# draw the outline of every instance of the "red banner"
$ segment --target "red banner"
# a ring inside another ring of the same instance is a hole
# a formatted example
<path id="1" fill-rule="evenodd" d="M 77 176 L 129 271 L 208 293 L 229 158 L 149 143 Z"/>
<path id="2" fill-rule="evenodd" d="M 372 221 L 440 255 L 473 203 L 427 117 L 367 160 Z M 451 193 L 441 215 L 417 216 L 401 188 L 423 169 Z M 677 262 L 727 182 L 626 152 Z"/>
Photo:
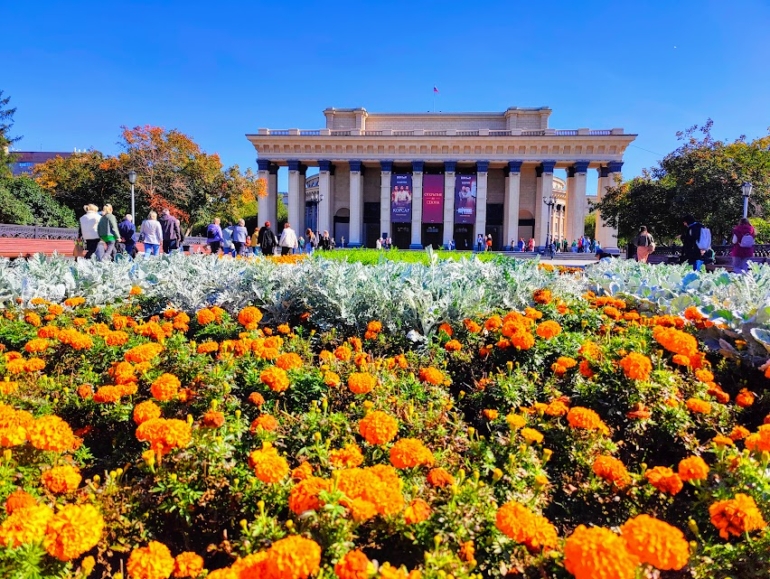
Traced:
<path id="1" fill-rule="evenodd" d="M 444 175 L 425 174 L 423 177 L 423 204 L 422 223 L 443 223 L 444 201 Z"/>

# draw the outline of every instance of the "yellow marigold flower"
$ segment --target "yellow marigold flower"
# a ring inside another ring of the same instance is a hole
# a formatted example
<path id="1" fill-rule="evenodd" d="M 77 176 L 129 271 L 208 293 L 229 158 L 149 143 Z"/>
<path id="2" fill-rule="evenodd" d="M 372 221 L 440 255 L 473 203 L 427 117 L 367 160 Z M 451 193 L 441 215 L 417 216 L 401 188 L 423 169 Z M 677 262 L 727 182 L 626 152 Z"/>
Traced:
<path id="1" fill-rule="evenodd" d="M 650 516 L 642 514 L 626 522 L 621 528 L 621 533 L 626 542 L 628 550 L 634 555 L 638 557 L 642 563 L 647 563 L 660 570 L 680 570 L 689 562 L 689 544 L 681 530 L 665 522 Z"/>
<path id="2" fill-rule="evenodd" d="M 364 553 L 358 549 L 347 553 L 337 562 L 334 568 L 335 575 L 340 579 L 369 579 L 370 575 L 373 570 L 373 565 Z"/>
<path id="3" fill-rule="evenodd" d="M 364 457 L 359 447 L 354 443 L 349 443 L 344 446 L 344 448 L 330 451 L 329 456 L 329 460 L 332 465 L 338 468 L 353 468 L 361 465 L 364 461 Z"/>
<path id="4" fill-rule="evenodd" d="M 168 373 L 164 373 L 153 382 L 151 386 L 150 391 L 154 398 L 161 401 L 168 401 L 174 399 L 178 393 L 181 383 L 179 379 L 175 375 Z"/>
<path id="5" fill-rule="evenodd" d="M 578 579 L 634 579 L 639 560 L 635 555 L 628 551 L 625 540 L 608 529 L 600 527 L 587 528 L 583 525 L 579 525 L 565 543 L 564 552 L 564 567 Z"/>
<path id="6" fill-rule="evenodd" d="M 419 379 L 423 382 L 435 385 L 449 385 L 450 383 L 449 379 L 439 369 L 432 367 L 427 367 L 425 368 L 421 368 L 419 372 Z"/>
<path id="7" fill-rule="evenodd" d="M 161 410 L 151 399 L 140 403 L 135 406 L 132 415 L 134 422 L 138 425 L 151 419 L 160 418 L 161 414 Z"/>
<path id="8" fill-rule="evenodd" d="M 104 522 L 102 516 L 93 505 L 88 504 L 78 505 L 71 504 L 65 506 L 49 520 L 43 544 L 48 554 L 62 561 L 69 561 L 78 557 L 96 546 L 103 534 Z"/>
<path id="9" fill-rule="evenodd" d="M 15 511 L 24 508 L 34 506 L 38 503 L 33 496 L 21 489 L 16 489 L 6 498 L 5 509 L 7 514 L 10 515 Z"/>
<path id="10" fill-rule="evenodd" d="M 366 372 L 354 372 L 349 375 L 348 380 L 348 388 L 355 394 L 365 394 L 371 392 L 377 384 L 377 379 L 372 375 Z"/>
<path id="11" fill-rule="evenodd" d="M 730 535 L 737 536 L 765 528 L 766 524 L 752 496 L 737 492 L 734 499 L 717 501 L 708 508 L 712 524 L 719 530 L 720 538 L 729 539 Z"/>
<path id="12" fill-rule="evenodd" d="M 331 482 L 318 477 L 309 476 L 295 485 L 289 493 L 288 506 L 293 513 L 300 515 L 307 511 L 318 511 L 324 504 L 319 498 L 319 493 L 323 491 L 327 491 L 331 490 Z"/>
<path id="13" fill-rule="evenodd" d="M 86 302 L 85 298 L 80 296 L 76 296 L 78 297 L 73 297 L 69 298 L 64 301 L 64 306 L 72 308 L 82 305 Z"/>
<path id="14" fill-rule="evenodd" d="M 455 480 L 453 476 L 449 472 L 442 468 L 432 468 L 427 475 L 427 483 L 434 487 L 441 488 L 454 484 Z"/>
<path id="15" fill-rule="evenodd" d="M 378 445 L 386 444 L 394 439 L 398 432 L 399 425 L 396 419 L 384 412 L 380 411 L 372 411 L 359 421 L 359 432 L 369 444 Z"/>
<path id="16" fill-rule="evenodd" d="M 45 450 L 57 452 L 66 452 L 75 448 L 77 442 L 70 426 L 63 420 L 57 416 L 53 415 L 47 415 L 37 419 L 27 427 L 27 436 L 31 444 L 38 450 Z"/>
<path id="17" fill-rule="evenodd" d="M 152 343 L 143 344 L 130 349 L 124 354 L 124 359 L 130 363 L 137 364 L 150 361 L 157 356 L 163 351 L 163 346 L 157 343 L 151 342 Z"/>
<path id="18" fill-rule="evenodd" d="M 80 472 L 78 468 L 70 465 L 63 465 L 54 467 L 44 472 L 41 477 L 42 484 L 51 492 L 55 494 L 64 494 L 74 492 L 78 487 L 82 479 Z"/>
<path id="19" fill-rule="evenodd" d="M 544 438 L 542 433 L 534 429 L 530 428 L 522 428 L 520 431 L 521 436 L 530 444 L 538 444 L 542 442 Z"/>
<path id="20" fill-rule="evenodd" d="M 567 414 L 567 421 L 574 429 L 597 430 L 604 434 L 608 434 L 609 430 L 596 412 L 587 408 L 581 407 L 572 407 Z"/>
<path id="21" fill-rule="evenodd" d="M 596 343 L 589 341 L 585 341 L 581 346 L 577 352 L 587 360 L 597 361 L 602 358 L 602 351 L 600 347 Z"/>
<path id="22" fill-rule="evenodd" d="M 175 567 L 175 561 L 168 547 L 161 543 L 156 541 L 150 541 L 147 546 L 134 549 L 130 555 L 126 567 L 131 579 L 168 579 Z"/>
<path id="23" fill-rule="evenodd" d="M 648 380 L 652 369 L 652 364 L 650 360 L 647 356 L 635 352 L 631 352 L 620 360 L 619 364 L 623 370 L 628 379 L 644 381 Z"/>
<path id="24" fill-rule="evenodd" d="M 623 462 L 611 456 L 599 456 L 594 461 L 592 468 L 593 472 L 599 477 L 611 483 L 618 488 L 625 488 L 630 482 L 630 476 Z"/>
<path id="25" fill-rule="evenodd" d="M 494 409 L 483 409 L 482 413 L 486 419 L 492 421 L 497 419 L 499 415 L 498 411 Z"/>
<path id="26" fill-rule="evenodd" d="M 706 480 L 710 469 L 703 459 L 697 456 L 691 456 L 680 461 L 678 468 L 679 477 L 685 482 L 693 480 Z"/>
<path id="27" fill-rule="evenodd" d="M 412 438 L 405 438 L 397 441 L 390 450 L 390 461 L 393 466 L 400 469 L 421 466 L 432 466 L 435 461 L 432 453 L 424 445 L 420 440 Z"/>
<path id="28" fill-rule="evenodd" d="M 302 358 L 297 354 L 292 352 L 282 354 L 276 359 L 275 364 L 280 368 L 287 371 L 294 369 L 298 369 L 303 367 L 303 363 Z"/>
<path id="29" fill-rule="evenodd" d="M 532 512 L 523 505 L 515 501 L 510 501 L 501 506 L 498 510 L 496 516 L 496 527 L 507 536 L 516 542 L 525 545 L 529 551 L 551 550 L 557 546 L 558 538 L 555 527 L 549 522 L 547 518 Z"/>
<path id="30" fill-rule="evenodd" d="M 264 414 L 256 418 L 250 425 L 250 433 L 255 434 L 261 430 L 268 432 L 275 431 L 278 427 L 278 422 L 272 415 Z"/>
<path id="31" fill-rule="evenodd" d="M 427 502 L 418 498 L 410 502 L 404 512 L 404 520 L 407 525 L 417 524 L 423 522 L 429 518 L 431 514 L 431 508 Z"/>
<path id="32" fill-rule="evenodd" d="M 683 489 L 683 480 L 673 470 L 667 467 L 658 466 L 648 470 L 645 473 L 645 477 L 652 486 L 662 492 L 670 494 L 674 496 Z"/>
<path id="33" fill-rule="evenodd" d="M 204 563 L 203 558 L 194 552 L 183 552 L 174 559 L 174 564 L 173 577 L 178 578 L 197 578 L 202 572 Z"/>
<path id="34" fill-rule="evenodd" d="M 264 442 L 262 449 L 252 451 L 249 456 L 249 465 L 254 471 L 257 478 L 261 481 L 267 484 L 275 483 L 279 482 L 287 476 L 289 472 L 289 467 L 286 459 L 280 456 L 275 448 L 270 443 Z"/>
<path id="35" fill-rule="evenodd" d="M 519 414 L 510 413 L 506 416 L 506 420 L 511 430 L 518 430 L 526 425 L 526 418 Z"/>
<path id="36" fill-rule="evenodd" d="M 262 319 L 263 315 L 261 311 L 256 307 L 252 306 L 248 306 L 241 310 L 238 315 L 238 322 L 248 330 L 252 331 L 257 329 L 259 323 Z"/>
<path id="37" fill-rule="evenodd" d="M 54 514 L 48 505 L 31 505 L 13 511 L 0 525 L 0 545 L 11 548 L 15 548 L 27 544 L 39 542 L 44 537 L 48 523 Z"/>
<path id="38" fill-rule="evenodd" d="M 560 334 L 562 330 L 561 326 L 556 322 L 550 320 L 537 325 L 536 330 L 537 335 L 542 338 L 548 340 L 553 338 Z"/>
<path id="39" fill-rule="evenodd" d="M 260 377 L 261 382 L 267 385 L 273 392 L 282 392 L 288 389 L 290 384 L 287 373 L 282 369 L 275 366 L 271 366 L 266 368 L 261 372 Z"/>

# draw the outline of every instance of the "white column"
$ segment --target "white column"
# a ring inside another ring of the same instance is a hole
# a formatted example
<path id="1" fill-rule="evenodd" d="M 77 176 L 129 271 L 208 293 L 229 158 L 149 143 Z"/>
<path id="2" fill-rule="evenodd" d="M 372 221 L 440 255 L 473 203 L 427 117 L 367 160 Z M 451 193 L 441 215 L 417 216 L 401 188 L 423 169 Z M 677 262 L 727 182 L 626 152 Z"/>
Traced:
<path id="1" fill-rule="evenodd" d="M 304 183 L 301 183 L 300 162 L 295 160 L 288 160 L 289 167 L 288 188 L 288 221 L 299 237 L 303 232 L 297 229 L 303 220 L 300 213 L 304 210 Z"/>
<path id="2" fill-rule="evenodd" d="M 488 161 L 477 161 L 477 188 L 476 211 L 475 227 L 473 239 L 480 233 L 486 236 L 487 206 Z M 505 239 L 502 244 L 505 245 Z"/>
<path id="3" fill-rule="evenodd" d="M 265 221 L 270 221 L 272 229 L 277 226 L 277 166 L 268 160 L 260 159 L 258 162 L 258 178 L 264 180 L 266 187 L 266 197 L 258 197 L 258 213 L 259 227 L 263 226 Z"/>
<path id="4" fill-rule="evenodd" d="M 306 173 L 307 167 L 301 164 L 299 174 L 299 201 L 298 205 L 299 213 L 299 219 L 296 224 L 292 224 L 296 232 L 298 237 L 305 236 L 307 216 L 306 215 L 307 208 L 306 207 L 307 203 L 306 196 Z"/>
<path id="5" fill-rule="evenodd" d="M 574 166 L 573 194 L 571 200 L 572 210 L 571 208 L 569 219 L 575 239 L 581 237 L 585 232 L 586 203 L 587 204 L 586 193 L 587 171 L 588 165 L 588 161 L 577 161 Z"/>
<path id="6" fill-rule="evenodd" d="M 621 171 L 623 163 L 622 161 L 610 161 L 607 166 L 600 169 L 600 174 L 597 195 L 597 201 L 601 201 L 606 193 L 607 188 L 615 185 L 616 181 L 622 179 Z M 603 247 L 617 247 L 617 229 L 608 226 L 597 213 L 597 230 L 596 237 L 600 242 Z"/>
<path id="7" fill-rule="evenodd" d="M 332 167 L 330 161 L 321 160 L 319 163 L 319 194 L 318 217 L 318 229 L 321 234 L 324 231 L 331 231 L 331 206 L 332 202 L 331 179 L 331 175 Z"/>
<path id="8" fill-rule="evenodd" d="M 423 249 L 421 234 L 422 224 L 423 188 L 423 175 L 424 165 L 422 161 L 412 161 L 413 168 L 412 185 L 413 194 L 412 201 L 411 238 L 410 249 Z"/>
<path id="9" fill-rule="evenodd" d="M 357 160 L 350 160 L 350 213 L 349 236 L 348 245 L 351 247 L 361 247 L 362 243 L 361 237 L 362 231 L 363 207 L 362 197 L 363 193 L 363 178 L 362 174 L 363 168 L 362 162 Z"/>
<path id="10" fill-rule="evenodd" d="M 389 236 L 393 236 L 391 220 L 391 191 L 392 161 L 380 161 L 381 169 L 380 216 L 380 233 L 387 232 Z"/>
<path id="11" fill-rule="evenodd" d="M 568 167 L 566 183 L 567 199 L 565 221 L 566 238 L 570 246 L 573 240 L 577 240 L 578 236 L 573 230 L 572 215 L 577 205 L 577 201 L 575 197 L 575 171 L 574 167 Z"/>
<path id="12" fill-rule="evenodd" d="M 452 161 L 445 162 L 444 203 L 444 220 L 443 243 L 446 247 L 450 243 L 454 236 L 454 213 L 455 209 L 454 205 L 455 191 L 455 178 L 456 162 Z"/>
<path id="13" fill-rule="evenodd" d="M 535 212 L 535 237 L 536 247 L 545 247 L 547 240 L 547 236 L 549 229 L 548 207 L 544 204 L 544 199 L 552 195 L 553 185 L 553 172 L 555 165 L 555 161 L 542 161 L 539 172 L 537 194 Z"/>
<path id="14" fill-rule="evenodd" d="M 508 164 L 508 176 L 506 179 L 506 194 L 504 200 L 504 246 L 513 241 L 515 246 L 520 236 L 518 227 L 520 207 L 520 173 L 522 161 L 510 161 Z"/>

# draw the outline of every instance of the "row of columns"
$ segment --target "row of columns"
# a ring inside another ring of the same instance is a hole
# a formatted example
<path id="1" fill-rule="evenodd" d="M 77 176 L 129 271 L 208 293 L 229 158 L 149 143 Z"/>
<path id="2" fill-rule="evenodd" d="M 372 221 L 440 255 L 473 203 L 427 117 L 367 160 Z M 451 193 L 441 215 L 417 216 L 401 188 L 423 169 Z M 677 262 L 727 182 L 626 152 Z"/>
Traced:
<path id="1" fill-rule="evenodd" d="M 583 235 L 586 213 L 586 184 L 589 161 L 576 161 L 567 171 L 567 198 L 566 221 L 563 229 L 569 241 Z M 507 163 L 503 222 L 504 242 L 519 238 L 519 215 L 522 161 L 514 160 Z M 350 160 L 349 202 L 349 246 L 361 246 L 363 217 L 363 163 L 359 160 Z M 550 225 L 546 214 L 547 208 L 543 202 L 553 191 L 553 172 L 557 161 L 545 160 L 537 168 L 537 184 L 535 206 L 535 238 L 538 246 L 545 245 Z M 295 160 L 289 160 L 288 218 L 295 230 L 304 231 L 304 195 L 306 166 Z M 319 160 L 319 196 L 318 229 L 332 231 L 332 200 L 334 165 L 329 160 Z M 277 165 L 261 158 L 258 162 L 258 177 L 267 182 L 267 196 L 258 200 L 259 220 L 277 222 Z M 421 248 L 424 161 L 412 161 L 412 230 L 411 247 Z M 444 166 L 444 243 L 448 244 L 454 237 L 454 209 L 456 161 L 445 161 Z M 382 231 L 391 231 L 391 175 L 393 171 L 393 161 L 384 160 L 379 162 L 381 167 L 380 196 L 380 223 Z M 477 161 L 477 187 L 476 218 L 474 236 L 486 231 L 487 205 L 488 161 Z M 598 169 L 599 177 L 597 195 L 599 202 L 608 188 L 619 177 L 623 162 L 613 161 Z M 599 216 L 596 226 L 596 237 L 605 247 L 615 245 L 615 232 Z"/>

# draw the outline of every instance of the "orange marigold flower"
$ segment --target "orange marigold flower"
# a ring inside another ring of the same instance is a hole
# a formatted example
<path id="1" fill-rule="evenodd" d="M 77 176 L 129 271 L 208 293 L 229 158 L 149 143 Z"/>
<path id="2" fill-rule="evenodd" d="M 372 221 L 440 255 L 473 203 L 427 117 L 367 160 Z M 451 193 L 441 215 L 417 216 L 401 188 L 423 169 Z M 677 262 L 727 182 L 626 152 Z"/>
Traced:
<path id="1" fill-rule="evenodd" d="M 619 364 L 623 370 L 626 377 L 630 379 L 644 381 L 648 380 L 652 369 L 652 364 L 650 360 L 647 356 L 635 352 L 631 352 L 620 360 Z"/>
<path id="2" fill-rule="evenodd" d="M 625 488 L 630 482 L 630 476 L 623 462 L 611 456 L 599 456 L 594 461 L 592 468 L 593 472 L 599 477 L 611 483 L 618 488 Z"/>
<path id="3" fill-rule="evenodd" d="M 282 354 L 276 359 L 275 364 L 280 368 L 287 371 L 294 369 L 302 368 L 303 364 L 302 358 L 297 354 L 292 352 Z"/>
<path id="4" fill-rule="evenodd" d="M 162 456 L 169 453 L 175 448 L 184 448 L 189 444 L 191 437 L 191 430 L 190 426 L 187 422 L 176 419 L 153 418 L 141 423 L 136 430 L 136 436 L 138 440 L 149 442 L 151 449 L 155 451 L 157 455 Z"/>
<path id="5" fill-rule="evenodd" d="M 715 446 L 720 447 L 734 446 L 734 442 L 729 437 L 722 435 L 717 435 L 712 438 L 712 442 L 713 442 Z"/>
<path id="6" fill-rule="evenodd" d="M 625 540 L 608 529 L 600 527 L 588 528 L 580 524 L 566 541 L 564 548 L 564 567 L 578 579 L 633 579 L 639 562 L 638 558 L 627 549 Z"/>
<path id="7" fill-rule="evenodd" d="M 640 559 L 641 563 L 647 563 L 660 570 L 680 570 L 687 564 L 690 557 L 689 544 L 681 530 L 665 522 L 650 516 L 643 514 L 630 519 L 621 526 L 621 532 L 629 551 Z"/>
<path id="8" fill-rule="evenodd" d="M 225 421 L 225 416 L 222 412 L 214 410 L 208 410 L 204 415 L 201 420 L 201 424 L 203 427 L 214 428 L 219 428 L 224 425 Z"/>
<path id="9" fill-rule="evenodd" d="M 27 436 L 31 444 L 37 449 L 58 452 L 66 452 L 75 448 L 77 444 L 77 442 L 70 426 L 63 420 L 57 416 L 53 415 L 48 415 L 39 418 L 26 427 L 27 432 Z"/>
<path id="10" fill-rule="evenodd" d="M 547 518 L 532 512 L 525 506 L 515 501 L 510 501 L 501 506 L 498 510 L 496 516 L 496 527 L 507 536 L 516 542 L 525 545 L 531 551 L 549 550 L 557 546 L 558 538 L 555 527 L 549 522 Z"/>
<path id="11" fill-rule="evenodd" d="M 593 377 L 594 373 L 591 368 L 590 363 L 588 359 L 583 359 L 579 365 L 579 370 L 581 374 L 584 378 L 589 379 Z"/>
<path id="12" fill-rule="evenodd" d="M 604 434 L 609 434 L 609 429 L 596 412 L 587 408 L 581 407 L 572 407 L 567 414 L 567 421 L 574 429 L 597 430 Z"/>
<path id="13" fill-rule="evenodd" d="M 720 538 L 729 539 L 730 535 L 737 536 L 765 528 L 766 524 L 752 496 L 737 492 L 734 499 L 721 500 L 716 502 L 709 507 L 709 512 L 712 524 L 719 530 Z"/>
<path id="14" fill-rule="evenodd" d="M 378 445 L 386 444 L 394 439 L 398 432 L 399 425 L 396 419 L 384 412 L 380 411 L 374 411 L 367 414 L 364 418 L 359 421 L 359 432 L 369 444 Z"/>
<path id="15" fill-rule="evenodd" d="M 33 496 L 21 489 L 16 489 L 6 498 L 5 509 L 7 514 L 11 515 L 14 511 L 25 508 L 34 506 L 38 503 Z"/>
<path id="16" fill-rule="evenodd" d="M 262 320 L 263 314 L 257 307 L 249 306 L 241 310 L 238 315 L 238 322 L 248 330 L 256 330 L 260 321 Z"/>
<path id="17" fill-rule="evenodd" d="M 75 491 L 79 486 L 82 479 L 80 472 L 78 468 L 70 465 L 63 465 L 54 467 L 44 472 L 41 477 L 42 484 L 51 492 L 55 494 L 65 494 Z"/>
<path id="18" fill-rule="evenodd" d="M 268 556 L 265 562 L 265 577 L 287 579 L 304 579 L 318 572 L 320 568 L 321 550 L 320 546 L 312 540 L 296 535 L 292 535 L 274 542 L 268 551 Z"/>
<path id="19" fill-rule="evenodd" d="M 11 548 L 15 548 L 25 544 L 36 543 L 44 538 L 48 523 L 53 516 L 51 508 L 46 505 L 32 505 L 14 510 L 0 525 L 0 545 Z"/>
<path id="20" fill-rule="evenodd" d="M 291 333 L 291 329 L 289 325 L 285 323 L 283 324 L 278 325 L 276 329 L 279 334 L 287 335 Z"/>
<path id="21" fill-rule="evenodd" d="M 51 345 L 49 340 L 41 338 L 36 338 L 31 340 L 26 344 L 24 348 L 26 352 L 31 353 L 38 353 L 46 351 Z"/>
<path id="22" fill-rule="evenodd" d="M 732 430 L 728 436 L 734 441 L 741 440 L 749 436 L 750 432 L 749 430 L 742 426 L 735 426 Z"/>
<path id="23" fill-rule="evenodd" d="M 86 302 L 85 298 L 80 296 L 76 296 L 78 297 L 73 297 L 69 298 L 64 301 L 64 306 L 72 308 L 82 305 Z"/>
<path id="24" fill-rule="evenodd" d="M 706 480 L 709 472 L 709 467 L 701 457 L 695 456 L 691 456 L 680 461 L 678 468 L 679 477 L 685 482 L 693 480 Z"/>
<path id="25" fill-rule="evenodd" d="M 428 472 L 427 481 L 432 487 L 441 488 L 454 484 L 455 480 L 453 476 L 449 472 L 442 468 L 433 468 Z"/>
<path id="26" fill-rule="evenodd" d="M 354 550 L 347 553 L 337 562 L 334 568 L 334 572 L 339 579 L 368 579 L 370 575 L 370 571 L 373 567 L 370 561 L 362 551 L 358 550 Z"/>
<path id="27" fill-rule="evenodd" d="M 33 326 L 37 327 L 41 325 L 41 321 L 40 317 L 37 313 L 33 312 L 28 312 L 24 317 L 25 322 Z"/>
<path id="28" fill-rule="evenodd" d="M 476 334 L 480 332 L 482 328 L 479 324 L 474 321 L 470 319 L 464 319 L 463 323 L 467 331 L 472 334 Z"/>
<path id="29" fill-rule="evenodd" d="M 682 490 L 683 486 L 682 479 L 671 468 L 659 466 L 645 471 L 645 477 L 651 485 L 660 491 L 668 494 L 675 495 Z"/>
<path id="30" fill-rule="evenodd" d="M 566 415 L 569 411 L 569 405 L 565 400 L 561 399 L 556 399 L 548 403 L 544 410 L 544 413 L 549 416 L 557 417 Z"/>
<path id="31" fill-rule="evenodd" d="M 299 466 L 292 470 L 291 475 L 293 480 L 304 480 L 312 476 L 313 470 L 311 465 L 308 461 L 304 461 Z"/>
<path id="32" fill-rule="evenodd" d="M 747 449 L 757 452 L 761 452 L 770 451 L 770 424 L 762 424 L 758 429 L 756 433 L 748 435 L 745 440 L 745 445 Z"/>
<path id="33" fill-rule="evenodd" d="M 371 392 L 377 384 L 377 379 L 372 375 L 366 372 L 354 372 L 349 375 L 348 380 L 348 388 L 355 394 L 365 394 Z"/>
<path id="34" fill-rule="evenodd" d="M 543 322 L 537 325 L 536 330 L 537 335 L 542 338 L 548 340 L 553 338 L 560 334 L 562 330 L 561 326 L 557 322 L 549 320 L 550 321 Z"/>
<path id="35" fill-rule="evenodd" d="M 290 384 L 288 376 L 285 370 L 282 369 L 275 366 L 270 366 L 261 371 L 260 378 L 261 382 L 267 385 L 273 392 L 282 392 L 288 389 Z"/>
<path id="36" fill-rule="evenodd" d="M 199 325 L 203 326 L 207 325 L 216 321 L 216 318 L 213 312 L 209 308 L 205 308 L 197 311 L 197 321 Z"/>
<path id="37" fill-rule="evenodd" d="M 484 328 L 489 331 L 497 330 L 501 328 L 503 324 L 501 317 L 497 315 L 493 315 L 486 320 L 484 324 Z"/>
<path id="38" fill-rule="evenodd" d="M 143 293 L 142 288 L 136 285 L 135 285 L 133 286 L 132 286 L 129 292 L 129 295 L 134 296 L 140 295 Z"/>
<path id="39" fill-rule="evenodd" d="M 318 511 L 324 504 L 319 497 L 320 492 L 332 490 L 330 481 L 318 477 L 310 476 L 301 481 L 292 488 L 289 494 L 288 505 L 291 511 L 296 514 L 300 515 L 308 511 Z"/>
<path id="40" fill-rule="evenodd" d="M 249 395 L 248 399 L 250 403 L 258 407 L 260 407 L 265 403 L 265 399 L 259 392 L 253 392 Z"/>
<path id="41" fill-rule="evenodd" d="M 152 419 L 160 418 L 161 414 L 161 408 L 151 400 L 147 400 L 137 404 L 134 408 L 132 418 L 137 425 Z"/>
<path id="42" fill-rule="evenodd" d="M 354 443 L 347 443 L 342 449 L 332 450 L 329 454 L 329 460 L 332 465 L 338 468 L 353 468 L 361 465 L 364 461 L 364 457 L 359 447 Z"/>
<path id="43" fill-rule="evenodd" d="M 352 355 L 352 349 L 347 345 L 341 345 L 334 350 L 334 355 L 338 360 L 343 361 L 349 361 Z"/>
<path id="44" fill-rule="evenodd" d="M 130 363 L 137 364 L 150 361 L 157 356 L 163 351 L 163 346 L 157 343 L 151 342 L 152 343 L 142 344 L 128 350 L 124 355 L 125 360 Z"/>
<path id="45" fill-rule="evenodd" d="M 460 544 L 460 548 L 458 554 L 459 558 L 463 561 L 468 562 L 475 561 L 475 551 L 474 542 L 471 540 Z"/>
<path id="46" fill-rule="evenodd" d="M 131 552 L 126 566 L 129 576 L 133 579 L 168 579 L 175 567 L 175 561 L 168 547 L 161 543 L 156 541 L 150 541 L 147 546 L 135 549 Z"/>
<path id="47" fill-rule="evenodd" d="M 418 466 L 432 466 L 435 460 L 431 452 L 420 440 L 412 438 L 405 438 L 397 441 L 390 450 L 390 461 L 393 466 L 400 469 L 417 467 Z"/>
<path id="48" fill-rule="evenodd" d="M 179 554 L 174 560 L 174 564 L 173 577 L 178 578 L 197 578 L 202 572 L 204 563 L 203 558 L 194 552 L 188 552 L 190 551 Z"/>
<path id="49" fill-rule="evenodd" d="M 277 429 L 278 423 L 276 419 L 271 415 L 267 414 L 263 414 L 256 418 L 250 425 L 250 433 L 255 434 L 261 430 L 267 432 L 271 432 Z"/>
<path id="50" fill-rule="evenodd" d="M 499 414 L 497 410 L 493 409 L 483 409 L 482 413 L 486 419 L 492 421 L 497 419 Z"/>
<path id="51" fill-rule="evenodd" d="M 18 390 L 18 382 L 14 381 L 10 381 L 8 377 L 4 380 L 0 381 L 0 394 L 6 395 L 10 395 Z"/>
<path id="52" fill-rule="evenodd" d="M 367 331 L 372 332 L 378 333 L 382 331 L 382 323 L 379 321 L 373 320 L 368 323 L 367 327 Z"/>
<path id="53" fill-rule="evenodd" d="M 602 357 L 602 351 L 600 347 L 596 343 L 589 341 L 585 341 L 581 346 L 577 352 L 587 360 L 599 361 Z"/>
<path id="54" fill-rule="evenodd" d="M 686 401 L 686 405 L 691 412 L 702 414 L 709 414 L 711 411 L 711 405 L 709 402 L 696 398 L 690 398 Z"/>
<path id="55" fill-rule="evenodd" d="M 286 459 L 280 456 L 277 450 L 269 442 L 264 442 L 262 449 L 252 451 L 249 456 L 249 465 L 254 471 L 257 478 L 261 481 L 268 484 L 279 482 L 286 477 L 289 472 L 289 467 Z"/>
<path id="56" fill-rule="evenodd" d="M 168 401 L 175 398 L 181 386 L 181 382 L 175 375 L 168 373 L 164 373 L 153 382 L 151 386 L 150 391 L 154 398 L 161 401 Z"/>
<path id="57" fill-rule="evenodd" d="M 452 339 L 447 342 L 444 347 L 446 351 L 450 352 L 459 351 L 462 349 L 462 345 L 458 340 L 454 339 Z"/>
<path id="58" fill-rule="evenodd" d="M 122 331 L 111 331 L 104 337 L 106 345 L 115 347 L 124 345 L 128 342 L 129 338 L 128 334 Z"/>
<path id="59" fill-rule="evenodd" d="M 695 337 L 683 331 L 673 328 L 661 326 L 655 326 L 653 329 L 653 338 L 667 350 L 672 353 L 679 354 L 689 357 L 693 356 L 697 354 L 697 341 Z"/>
<path id="60" fill-rule="evenodd" d="M 735 401 L 737 405 L 743 408 L 747 408 L 754 404 L 755 400 L 755 395 L 750 391 L 746 388 L 742 388 L 736 397 Z"/>
<path id="61" fill-rule="evenodd" d="M 324 371 L 323 376 L 324 384 L 330 388 L 334 388 L 339 386 L 341 382 L 340 376 L 334 372 L 328 371 Z"/>
<path id="62" fill-rule="evenodd" d="M 543 304 L 545 305 L 549 304 L 552 300 L 552 292 L 548 289 L 539 289 L 534 292 L 533 296 L 533 300 L 537 303 Z"/>
<path id="63" fill-rule="evenodd" d="M 90 349 L 93 345 L 93 340 L 89 335 L 84 334 L 73 328 L 67 328 L 59 331 L 56 337 L 60 342 L 69 346 L 76 350 L 81 350 Z"/>
<path id="64" fill-rule="evenodd" d="M 65 506 L 49 520 L 43 544 L 48 554 L 62 561 L 69 561 L 80 556 L 94 547 L 102 537 L 104 526 L 104 520 L 95 507 L 89 504 L 77 505 L 71 504 Z"/>
<path id="65" fill-rule="evenodd" d="M 404 512 L 404 520 L 407 525 L 417 524 L 423 522 L 429 518 L 431 514 L 431 507 L 425 500 L 417 498 L 411 501 Z"/>
<path id="66" fill-rule="evenodd" d="M 99 388 L 93 396 L 94 401 L 98 403 L 114 403 L 120 401 L 122 394 L 120 389 L 113 385 L 107 385 Z"/>
<path id="67" fill-rule="evenodd" d="M 450 381 L 441 371 L 433 367 L 428 367 L 424 368 L 421 368 L 419 372 L 419 379 L 424 382 L 435 385 L 449 385 Z"/>

